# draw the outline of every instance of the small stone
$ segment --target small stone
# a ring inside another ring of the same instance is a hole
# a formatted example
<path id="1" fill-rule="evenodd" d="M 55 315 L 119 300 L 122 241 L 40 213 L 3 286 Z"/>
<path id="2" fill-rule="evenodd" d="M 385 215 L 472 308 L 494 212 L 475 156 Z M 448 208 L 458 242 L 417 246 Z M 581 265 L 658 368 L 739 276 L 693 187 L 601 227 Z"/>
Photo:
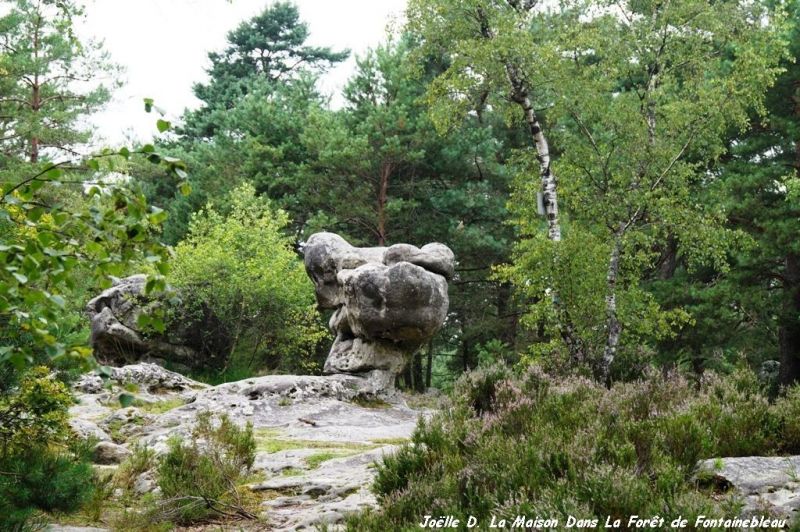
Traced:
<path id="1" fill-rule="evenodd" d="M 101 441 L 95 447 L 93 453 L 93 460 L 95 463 L 103 465 L 118 464 L 124 461 L 127 457 L 131 455 L 131 451 L 120 445 L 106 441 Z"/>
<path id="2" fill-rule="evenodd" d="M 143 495 L 152 491 L 156 488 L 156 484 L 150 472 L 146 472 L 139 475 L 134 482 L 133 489 L 134 493 L 138 495 Z"/>
<path id="3" fill-rule="evenodd" d="M 110 441 L 112 438 L 107 432 L 103 430 L 95 423 L 89 420 L 76 417 L 71 417 L 69 420 L 70 427 L 73 433 L 82 439 L 87 439 L 91 438 L 102 441 Z"/>
<path id="4" fill-rule="evenodd" d="M 89 394 L 98 394 L 103 390 L 104 386 L 103 380 L 99 375 L 93 374 L 88 374 L 83 376 L 82 376 L 74 386 L 76 391 Z"/>

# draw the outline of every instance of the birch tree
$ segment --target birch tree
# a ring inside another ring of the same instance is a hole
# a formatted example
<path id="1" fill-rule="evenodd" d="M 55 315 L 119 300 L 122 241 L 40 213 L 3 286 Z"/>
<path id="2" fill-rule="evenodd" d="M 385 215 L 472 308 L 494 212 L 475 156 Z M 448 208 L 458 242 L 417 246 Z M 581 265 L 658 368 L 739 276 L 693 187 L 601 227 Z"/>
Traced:
<path id="1" fill-rule="evenodd" d="M 561 191 L 573 223 L 580 226 L 588 245 L 577 253 L 592 253 L 593 261 L 582 261 L 569 274 L 597 280 L 602 271 L 602 292 L 582 294 L 592 303 L 579 302 L 572 313 L 586 316 L 588 307 L 594 311 L 583 330 L 589 333 L 595 377 L 608 383 L 613 363 L 628 331 L 628 344 L 633 350 L 643 341 L 670 334 L 678 326 L 692 322 L 690 317 L 678 309 L 665 314 L 640 284 L 643 275 L 656 264 L 658 248 L 672 236 L 679 252 L 691 266 L 710 265 L 724 272 L 729 252 L 741 235 L 723 229 L 723 213 L 701 204 L 695 194 L 698 185 L 717 178 L 706 169 L 725 152 L 725 135 L 732 129 L 746 129 L 750 110 L 760 108 L 764 93 L 779 72 L 778 62 L 783 53 L 779 17 L 759 2 L 711 3 L 693 0 L 565 2 L 560 9 L 556 34 L 561 57 L 553 68 L 560 82 L 553 116 L 559 126 L 555 140 L 562 153 L 555 166 L 563 180 Z"/>
<path id="2" fill-rule="evenodd" d="M 434 121 L 440 129 L 446 130 L 471 113 L 481 113 L 484 109 L 495 106 L 504 112 L 509 122 L 522 122 L 534 150 L 540 181 L 538 189 L 527 188 L 528 197 L 540 198 L 547 223 L 547 236 L 554 244 L 561 241 L 562 235 L 558 204 L 557 180 L 552 166 L 551 150 L 544 122 L 537 113 L 537 107 L 549 106 L 553 95 L 550 68 L 557 60 L 559 52 L 543 23 L 548 17 L 534 0 L 410 0 L 408 10 L 409 30 L 423 39 L 423 51 L 437 50 L 450 60 L 449 68 L 430 85 L 429 96 Z M 558 292 L 550 288 L 549 297 L 559 317 L 559 334 L 569 349 L 573 361 L 578 362 L 585 358 L 584 348 L 574 329 L 568 311 L 561 303 Z M 544 30 L 540 32 L 530 31 L 534 26 Z"/>

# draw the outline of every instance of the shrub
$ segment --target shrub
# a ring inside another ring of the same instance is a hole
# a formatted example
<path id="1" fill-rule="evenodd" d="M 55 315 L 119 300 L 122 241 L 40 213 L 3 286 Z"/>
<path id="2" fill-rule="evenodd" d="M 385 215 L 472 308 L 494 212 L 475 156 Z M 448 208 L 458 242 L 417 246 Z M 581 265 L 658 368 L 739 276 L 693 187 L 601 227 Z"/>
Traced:
<path id="1" fill-rule="evenodd" d="M 249 517 L 253 517 L 244 507 L 237 489 L 237 484 L 252 468 L 255 458 L 256 444 L 251 424 L 241 429 L 225 415 L 221 415 L 215 424 L 209 411 L 197 415 L 197 423 L 188 442 L 173 438 L 169 444 L 169 450 L 161 459 L 157 468 L 157 481 L 163 496 L 161 508 L 162 516 L 184 523 L 200 520 L 219 513 L 234 513 Z"/>
<path id="2" fill-rule="evenodd" d="M 778 398 L 775 405 L 775 409 L 780 429 L 780 440 L 782 451 L 792 454 L 796 454 L 800 453 L 800 385 L 796 385 L 787 389 L 782 397 Z"/>
<path id="3" fill-rule="evenodd" d="M 177 245 L 169 281 L 187 296 L 175 318 L 188 328 L 193 321 L 199 323 L 198 334 L 211 335 L 209 343 L 224 345 L 228 352 L 222 353 L 223 361 L 238 352 L 242 360 L 236 361 L 250 366 L 254 363 L 287 370 L 311 371 L 318 369 L 317 346 L 328 337 L 316 311 L 313 288 L 289 239 L 283 232 L 289 221 L 285 212 L 273 208 L 268 201 L 257 197 L 252 185 L 243 185 L 233 191 L 228 199 L 229 211 L 224 214 L 211 205 L 193 215 L 188 237 Z M 210 312 L 218 323 L 213 328 L 204 325 Z M 222 343 L 215 341 L 224 336 Z"/>
<path id="4" fill-rule="evenodd" d="M 625 521 L 629 515 L 693 516 L 729 514 L 736 501 L 731 497 L 705 491 L 691 480 L 698 460 L 718 456 L 770 454 L 799 447 L 800 391 L 792 389 L 776 405 L 770 405 L 754 373 L 742 369 L 727 377 L 709 375 L 694 384 L 677 374 L 663 375 L 652 371 L 639 381 L 617 384 L 609 390 L 587 379 L 555 377 L 534 366 L 518 376 L 503 366 L 489 366 L 464 376 L 456 385 L 448 403 L 430 421 L 420 421 L 410 443 L 381 461 L 374 486 L 382 507 L 350 518 L 349 527 L 358 530 L 413 530 L 422 515 L 450 514 L 464 521 L 471 514 L 487 525 L 490 516 L 506 517 L 524 514 L 555 517 L 564 525 L 567 516 L 604 521 L 607 515 Z"/>
<path id="5" fill-rule="evenodd" d="M 11 395 L 4 395 L 0 401 L 0 512 L 7 530 L 27 530 L 37 511 L 75 511 L 90 497 L 93 488 L 93 474 L 89 458 L 89 443 L 78 444 L 72 440 L 67 423 L 68 409 L 73 401 L 66 386 L 52 376 L 46 368 L 38 367 L 23 374 L 18 387 Z"/>
<path id="6" fill-rule="evenodd" d="M 147 446 L 138 444 L 134 444 L 131 448 L 131 454 L 115 471 L 113 480 L 114 485 L 128 492 L 133 489 L 134 484 L 137 478 L 143 473 L 152 469 L 157 463 L 155 451 Z"/>
<path id="7" fill-rule="evenodd" d="M 50 443 L 63 443 L 68 439 L 69 431 L 67 423 L 69 407 L 72 403 L 72 398 L 66 386 L 52 376 L 46 367 L 36 367 L 24 374 L 15 393 L 0 398 L 0 453 L 7 456 L 21 450 L 29 448 L 32 442 L 39 442 L 46 446 Z"/>

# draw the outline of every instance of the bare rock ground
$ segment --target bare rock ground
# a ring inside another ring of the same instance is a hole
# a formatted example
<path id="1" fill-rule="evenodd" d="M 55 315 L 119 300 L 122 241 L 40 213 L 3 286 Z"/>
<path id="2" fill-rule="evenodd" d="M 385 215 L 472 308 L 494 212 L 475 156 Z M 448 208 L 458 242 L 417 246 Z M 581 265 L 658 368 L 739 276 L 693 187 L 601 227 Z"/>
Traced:
<path id="1" fill-rule="evenodd" d="M 410 437 L 420 415 L 429 415 L 431 411 L 411 408 L 400 394 L 381 398 L 369 379 L 345 375 L 315 376 L 264 376 L 211 387 L 152 364 L 143 363 L 113 369 L 107 382 L 95 375 L 87 375 L 74 386 L 79 403 L 71 408 L 71 425 L 76 432 L 100 440 L 96 454 L 100 462 L 111 464 L 124 459 L 133 444 L 146 445 L 160 453 L 166 451 L 168 439 L 175 435 L 188 436 L 199 412 L 225 413 L 238 424 L 252 423 L 258 443 L 254 472 L 259 480 L 250 487 L 263 496 L 263 516 L 268 530 L 313 529 L 320 525 L 341 523 L 347 514 L 377 504 L 370 488 L 375 474 L 374 463 Z M 133 395 L 132 405 L 120 408 L 119 394 Z M 155 489 L 155 482 L 142 478 L 142 492 Z"/>

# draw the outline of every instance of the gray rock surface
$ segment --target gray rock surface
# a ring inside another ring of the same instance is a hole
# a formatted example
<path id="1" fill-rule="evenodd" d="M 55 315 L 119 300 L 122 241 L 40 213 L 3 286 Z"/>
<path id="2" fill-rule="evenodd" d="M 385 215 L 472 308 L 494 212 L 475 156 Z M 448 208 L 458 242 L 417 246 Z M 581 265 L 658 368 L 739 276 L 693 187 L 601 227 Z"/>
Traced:
<path id="1" fill-rule="evenodd" d="M 170 437 L 189 435 L 199 412 L 225 413 L 237 424 L 253 423 L 258 447 L 253 473 L 261 478 L 250 487 L 264 499 L 262 516 L 270 530 L 313 529 L 324 523 L 340 524 L 348 513 L 377 504 L 370 488 L 375 472 L 372 464 L 384 454 L 392 452 L 412 434 L 420 415 L 428 415 L 429 411 L 410 409 L 399 393 L 385 401 L 378 398 L 384 383 L 376 383 L 374 375 L 284 376 L 263 376 L 215 386 L 204 385 L 153 364 L 137 364 L 112 370 L 100 387 L 86 384 L 95 380 L 93 375 L 85 376 L 75 386 L 78 403 L 70 409 L 72 426 L 91 427 L 105 434 L 105 448 L 130 450 L 132 445 L 144 445 L 160 453 L 165 452 Z M 141 494 L 158 490 L 152 470 L 138 476 L 133 483 L 134 492 Z M 134 406 L 121 408 L 118 399 L 121 392 L 134 394 Z M 154 408 L 160 401 L 170 408 Z"/>
<path id="2" fill-rule="evenodd" d="M 227 353 L 226 347 L 230 341 L 216 318 L 208 310 L 202 309 L 202 318 L 183 319 L 181 314 L 185 309 L 179 304 L 156 300 L 144 294 L 148 277 L 140 274 L 116 280 L 114 285 L 89 301 L 86 307 L 86 313 L 90 320 L 91 332 L 90 340 L 96 358 L 103 363 L 119 365 L 145 361 L 168 361 L 188 367 L 218 367 L 225 361 L 217 353 Z M 165 332 L 143 331 L 138 324 L 139 316 L 151 310 L 154 305 L 174 304 L 172 309 L 177 318 L 170 321 Z M 204 334 L 211 330 L 214 334 Z M 172 298 L 178 302 L 181 298 Z"/>
<path id="3" fill-rule="evenodd" d="M 736 457 L 704 460 L 699 463 L 696 477 L 704 483 L 711 483 L 725 491 L 733 489 L 742 497 L 744 504 L 743 514 L 748 515 L 761 515 L 768 514 L 782 518 L 795 519 L 800 505 L 800 456 L 782 457 L 755 457 Z"/>
<path id="4" fill-rule="evenodd" d="M 101 441 L 93 448 L 93 461 L 98 464 L 105 465 L 120 464 L 131 455 L 131 451 L 125 447 L 108 441 Z"/>
<path id="5" fill-rule="evenodd" d="M 334 311 L 329 324 L 336 336 L 324 368 L 326 373 L 360 374 L 372 372 L 374 382 L 384 381 L 388 392 L 392 389 L 395 376 L 400 373 L 413 353 L 441 328 L 447 315 L 448 305 L 447 280 L 453 277 L 455 264 L 453 252 L 446 246 L 435 242 L 419 248 L 408 244 L 398 244 L 390 247 L 356 248 L 334 233 L 318 233 L 311 236 L 304 247 L 305 267 L 315 286 L 317 301 L 320 307 Z"/>
<path id="6" fill-rule="evenodd" d="M 45 528 L 45 532 L 109 532 L 109 530 L 105 528 L 90 527 L 72 526 L 63 526 L 53 524 L 55 525 L 50 525 Z"/>

